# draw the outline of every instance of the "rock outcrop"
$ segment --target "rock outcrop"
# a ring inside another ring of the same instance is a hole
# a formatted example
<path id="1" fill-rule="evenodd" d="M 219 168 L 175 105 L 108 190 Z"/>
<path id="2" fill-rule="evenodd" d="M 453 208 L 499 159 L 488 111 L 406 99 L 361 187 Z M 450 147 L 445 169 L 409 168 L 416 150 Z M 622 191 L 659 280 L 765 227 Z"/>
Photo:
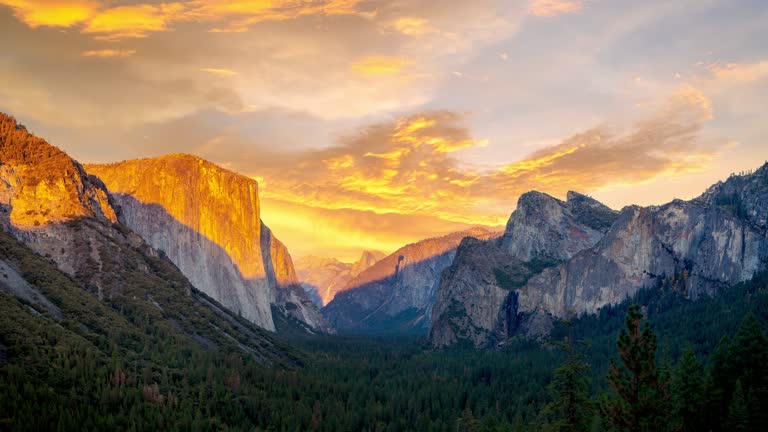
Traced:
<path id="1" fill-rule="evenodd" d="M 171 155 L 159 158 L 135 160 L 105 165 L 88 165 L 86 169 L 105 183 L 117 207 L 120 221 L 137 233 L 155 248 L 164 252 L 190 280 L 194 286 L 245 318 L 268 330 L 275 330 L 272 312 L 273 305 L 300 319 L 312 328 L 321 331 L 330 330 L 317 309 L 307 298 L 296 278 L 290 256 L 285 248 L 261 222 L 257 182 L 196 157 L 187 155 Z"/>
<path id="2" fill-rule="evenodd" d="M 430 333 L 432 343 L 438 347 L 464 342 L 480 346 L 499 344 L 512 335 L 523 333 L 536 338 L 547 334 L 552 318 L 595 312 L 603 306 L 620 302 L 644 287 L 666 286 L 683 292 L 690 298 L 715 294 L 729 286 L 749 279 L 765 268 L 768 260 L 768 164 L 752 174 L 735 176 L 710 188 L 700 197 L 690 201 L 677 200 L 662 206 L 647 207 L 629 206 L 617 214 L 583 195 L 569 193 L 567 204 L 537 193 L 523 195 L 500 243 L 469 244 L 464 252 L 461 248 L 449 270 L 443 274 Z M 504 273 L 520 274 L 524 267 L 531 271 L 523 284 L 510 283 L 505 297 L 500 288 L 515 277 L 506 277 Z M 542 258 L 554 258 L 560 262 L 535 262 Z"/>
<path id="3" fill-rule="evenodd" d="M 335 328 L 342 331 L 384 333 L 425 332 L 428 328 L 440 274 L 452 262 L 459 244 L 464 237 L 472 237 L 486 239 L 499 235 L 483 228 L 475 228 L 470 230 L 454 233 L 441 237 L 424 240 L 404 247 L 382 259 L 350 281 L 344 289 L 323 309 L 323 313 Z"/>
<path id="4" fill-rule="evenodd" d="M 383 253 L 376 251 L 363 251 L 359 260 L 353 263 L 342 262 L 337 259 L 313 256 L 300 257 L 295 260 L 296 273 L 305 291 L 311 300 L 321 307 L 329 303 L 352 279 L 384 257 Z"/>
<path id="5" fill-rule="evenodd" d="M 533 336 L 548 331 L 548 325 L 519 309 L 517 291 L 525 286 L 531 276 L 580 252 L 595 245 L 609 228 L 616 217 L 616 212 L 593 199 L 574 192 L 568 192 L 567 202 L 539 192 L 533 191 L 522 195 L 518 200 L 517 208 L 512 214 L 501 239 L 480 242 L 469 239 L 463 241 L 452 264 L 442 275 L 433 313 L 429 336 L 435 346 L 446 346 L 465 341 L 475 346 L 496 345 L 519 331 Z"/>
<path id="6" fill-rule="evenodd" d="M 609 228 L 616 216 L 616 212 L 593 199 L 575 192 L 569 192 L 566 203 L 543 193 L 533 191 L 522 195 L 518 200 L 517 209 L 512 213 L 501 241 L 501 249 L 520 261 L 530 261 L 536 258 L 543 258 L 559 260 L 567 259 L 580 251 L 595 245 Z"/>

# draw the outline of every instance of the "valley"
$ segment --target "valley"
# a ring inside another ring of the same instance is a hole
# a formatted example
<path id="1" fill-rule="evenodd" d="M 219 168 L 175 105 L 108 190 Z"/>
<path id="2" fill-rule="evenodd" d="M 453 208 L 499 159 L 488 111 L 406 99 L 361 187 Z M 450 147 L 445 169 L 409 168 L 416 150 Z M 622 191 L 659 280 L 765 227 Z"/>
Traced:
<path id="1" fill-rule="evenodd" d="M 558 399 L 564 391 L 577 392 L 584 413 L 580 420 L 592 430 L 610 430 L 613 409 L 608 394 L 617 392 L 615 359 L 631 360 L 621 348 L 632 339 L 632 313 L 649 324 L 650 358 L 659 412 L 669 425 L 709 425 L 715 430 L 730 430 L 737 420 L 761 430 L 768 405 L 768 340 L 764 334 L 768 308 L 768 164 L 717 183 L 695 199 L 648 207 L 628 206 L 618 212 L 585 195 L 570 191 L 564 201 L 535 190 L 522 195 L 503 232 L 481 227 L 411 243 L 389 254 L 365 250 L 355 264 L 319 257 L 294 258 L 260 217 L 259 183 L 194 156 L 176 155 L 99 165 L 82 165 L 8 116 L 0 118 L 1 225 L 0 242 L 0 425 L 11 430 L 67 429 L 106 430 L 168 430 L 469 431 L 548 430 L 558 423 Z M 558 388 L 558 380 L 569 379 L 569 367 L 584 371 L 572 387 Z M 737 402 L 747 407 L 742 419 L 733 417 Z M 691 380 L 698 383 L 695 389 L 681 386 Z"/>

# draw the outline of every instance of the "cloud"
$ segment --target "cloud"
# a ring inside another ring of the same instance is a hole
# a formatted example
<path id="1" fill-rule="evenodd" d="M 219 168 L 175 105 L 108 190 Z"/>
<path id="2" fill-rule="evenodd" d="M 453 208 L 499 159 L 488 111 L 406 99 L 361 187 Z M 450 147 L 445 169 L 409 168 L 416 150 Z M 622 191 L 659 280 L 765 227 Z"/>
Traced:
<path id="1" fill-rule="evenodd" d="M 190 18 L 185 15 L 189 10 L 188 6 L 183 3 L 169 3 L 157 5 L 142 4 L 109 8 L 90 18 L 82 29 L 83 33 L 95 35 L 98 40 L 119 40 L 129 38 L 142 38 L 153 32 L 167 31 L 172 22 Z"/>
<path id="2" fill-rule="evenodd" d="M 239 74 L 238 72 L 229 69 L 215 68 L 202 68 L 201 71 L 209 73 L 220 76 L 225 77 L 235 76 Z"/>
<path id="3" fill-rule="evenodd" d="M 95 57 L 116 58 L 120 58 L 129 57 L 135 54 L 137 50 L 129 49 L 125 49 L 121 50 L 115 49 L 102 49 L 100 50 L 90 50 L 82 52 L 81 55 L 84 57 Z"/>
<path id="4" fill-rule="evenodd" d="M 709 66 L 709 69 L 715 79 L 726 81 L 741 83 L 747 83 L 761 80 L 768 77 L 768 60 L 761 60 L 751 63 L 743 63 L 715 64 Z"/>
<path id="5" fill-rule="evenodd" d="M 56 0 L 44 2 L 32 0 L 0 0 L 0 5 L 5 5 L 12 8 L 16 17 L 30 27 L 35 28 L 40 26 L 63 27 L 69 27 L 85 21 L 95 14 L 98 7 L 98 2 L 94 1 L 63 0 L 61 1 Z"/>
<path id="6" fill-rule="evenodd" d="M 596 127 L 574 135 L 557 144 L 543 148 L 518 161 L 481 171 L 462 166 L 459 156 L 461 151 L 488 145 L 485 141 L 473 138 L 464 124 L 466 115 L 448 111 L 424 112 L 369 126 L 346 138 L 337 147 L 287 156 L 289 163 L 264 165 L 255 169 L 264 180 L 261 192 L 266 199 L 331 210 L 354 210 L 374 213 L 428 216 L 455 223 L 497 225 L 505 222 L 519 195 L 533 189 L 563 197 L 568 190 L 590 192 L 612 184 L 639 184 L 659 177 L 699 171 L 708 167 L 720 149 L 716 146 L 702 144 L 698 139 L 701 128 L 713 116 L 711 102 L 696 88 L 684 87 L 655 107 L 653 114 L 624 130 L 620 128 Z"/>
<path id="7" fill-rule="evenodd" d="M 583 8 L 583 2 L 580 0 L 533 0 L 530 5 L 529 10 L 532 15 L 543 17 L 548 17 L 577 12 Z"/>
<path id="8" fill-rule="evenodd" d="M 403 34 L 411 36 L 419 36 L 439 31 L 430 24 L 428 19 L 417 17 L 407 16 L 398 18 L 390 23 L 388 27 L 393 29 Z"/>
<path id="9" fill-rule="evenodd" d="M 0 3 L 12 8 L 16 17 L 32 28 L 40 26 L 63 27 L 80 26 L 80 31 L 101 40 L 117 40 L 146 37 L 151 33 L 171 30 L 174 24 L 182 22 L 202 22 L 216 25 L 211 31 L 225 32 L 230 31 L 238 32 L 246 31 L 250 26 L 261 22 L 287 20 L 310 15 L 322 15 L 327 16 L 355 14 L 366 17 L 375 16 L 373 12 L 356 10 L 360 0 L 276 0 L 272 1 L 246 0 L 227 1 L 221 0 L 192 0 L 164 3 L 142 3 L 110 7 L 108 3 L 89 0 L 55 0 L 43 3 L 25 0 L 0 0 Z"/>
<path id="10" fill-rule="evenodd" d="M 393 56 L 368 56 L 358 60 L 351 65 L 352 71 L 359 75 L 367 77 L 377 77 L 389 75 L 396 75 L 401 73 L 405 69 L 413 64 L 413 61 L 405 58 Z"/>

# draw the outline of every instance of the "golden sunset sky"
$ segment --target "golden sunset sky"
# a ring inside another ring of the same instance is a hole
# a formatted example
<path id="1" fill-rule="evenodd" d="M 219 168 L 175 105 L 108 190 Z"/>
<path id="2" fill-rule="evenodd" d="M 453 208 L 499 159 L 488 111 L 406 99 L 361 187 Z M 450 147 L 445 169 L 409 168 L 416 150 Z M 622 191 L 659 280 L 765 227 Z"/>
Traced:
<path id="1" fill-rule="evenodd" d="M 354 260 L 364 248 L 390 252 L 407 243 L 477 225 L 503 226 L 521 194 L 533 188 L 562 198 L 569 189 L 588 194 L 617 209 L 629 204 L 660 204 L 675 198 L 692 198 L 729 173 L 759 167 L 768 157 L 768 3 L 763 0 L 545 0 L 517 1 L 353 0 L 191 1 L 155 2 L 68 0 L 0 0 L 0 110 L 13 115 L 35 132 L 82 162 L 106 162 L 180 152 L 194 154 L 259 180 L 263 219 L 296 256 L 310 254 Z"/>

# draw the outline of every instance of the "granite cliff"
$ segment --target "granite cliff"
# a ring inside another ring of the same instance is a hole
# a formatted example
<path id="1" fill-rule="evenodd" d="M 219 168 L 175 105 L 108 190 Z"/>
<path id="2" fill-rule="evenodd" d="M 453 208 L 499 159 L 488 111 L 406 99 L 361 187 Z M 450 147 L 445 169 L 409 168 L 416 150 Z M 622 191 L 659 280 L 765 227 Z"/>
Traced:
<path id="1" fill-rule="evenodd" d="M 159 158 L 135 160 L 105 165 L 88 165 L 86 169 L 105 183 L 118 211 L 119 220 L 138 234 L 155 248 L 164 252 L 190 280 L 194 286 L 250 321 L 268 330 L 276 330 L 272 314 L 274 307 L 317 331 L 331 330 L 315 305 L 308 299 L 296 277 L 290 255 L 284 246 L 261 221 L 257 182 L 196 157 L 187 155 L 171 155 Z"/>
<path id="2" fill-rule="evenodd" d="M 768 259 L 768 164 L 753 173 L 732 177 L 711 187 L 701 196 L 690 201 L 677 200 L 662 206 L 629 206 L 616 213 L 582 195 L 570 193 L 566 204 L 537 192 L 522 196 L 500 242 L 472 243 L 463 244 L 450 268 L 443 275 L 438 292 L 430 333 L 431 342 L 438 347 L 464 342 L 479 346 L 495 345 L 518 333 L 540 338 L 548 333 L 553 319 L 584 313 L 595 313 L 601 306 L 617 303 L 645 287 L 663 286 L 682 291 L 690 298 L 716 294 L 734 284 L 749 279 L 765 267 Z"/>
<path id="3" fill-rule="evenodd" d="M 335 328 L 342 331 L 383 333 L 424 332 L 428 327 L 440 273 L 452 262 L 457 247 L 464 237 L 473 237 L 486 240 L 499 234 L 482 228 L 474 228 L 469 230 L 429 239 L 405 246 L 377 262 L 349 282 L 322 311 Z"/>

